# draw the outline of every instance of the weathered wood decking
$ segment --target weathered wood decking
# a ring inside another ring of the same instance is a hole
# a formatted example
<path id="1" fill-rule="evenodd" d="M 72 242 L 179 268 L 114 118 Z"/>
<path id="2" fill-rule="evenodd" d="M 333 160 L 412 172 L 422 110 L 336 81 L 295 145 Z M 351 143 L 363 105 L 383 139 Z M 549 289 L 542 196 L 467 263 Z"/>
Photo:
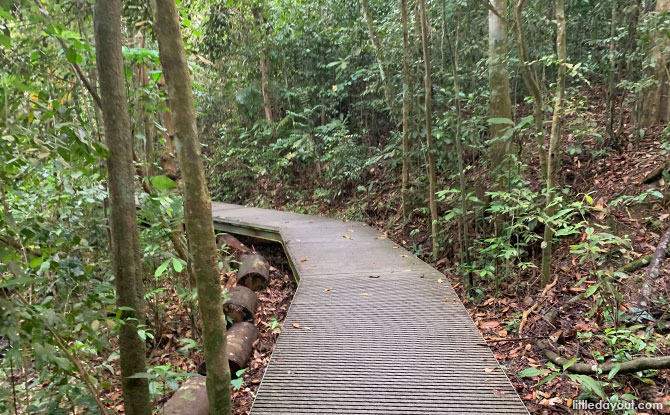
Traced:
<path id="1" fill-rule="evenodd" d="M 300 282 L 275 349 L 252 408 L 252 414 L 529 414 L 478 331 L 444 275 L 393 243 L 375 230 L 360 223 L 219 203 L 213 203 L 213 213 L 216 229 L 282 241 Z"/>

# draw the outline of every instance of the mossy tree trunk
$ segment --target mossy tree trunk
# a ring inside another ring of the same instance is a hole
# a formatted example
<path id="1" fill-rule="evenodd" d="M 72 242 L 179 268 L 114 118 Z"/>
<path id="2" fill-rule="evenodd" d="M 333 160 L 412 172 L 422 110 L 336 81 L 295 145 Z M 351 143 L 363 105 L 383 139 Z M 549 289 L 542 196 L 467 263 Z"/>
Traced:
<path id="1" fill-rule="evenodd" d="M 174 0 L 151 0 L 154 13 L 154 28 L 158 42 L 160 59 L 166 80 L 172 111 L 175 136 L 175 145 L 183 179 L 185 221 L 190 253 L 195 273 L 199 305 L 203 327 L 204 354 L 207 365 L 207 387 L 210 413 L 225 415 L 231 412 L 230 373 L 226 350 L 226 326 L 222 308 L 221 289 L 217 264 L 217 252 L 212 217 L 210 196 L 207 188 L 201 156 L 201 150 L 198 137 L 192 89 L 186 56 L 179 25 L 179 19 Z"/>
<path id="2" fill-rule="evenodd" d="M 425 99 L 425 122 L 428 165 L 429 187 L 429 202 L 431 222 L 432 243 L 433 247 L 433 257 L 436 259 L 439 253 L 439 248 L 437 239 L 438 235 L 438 217 L 436 197 L 436 165 L 435 146 L 433 142 L 432 131 L 432 105 L 431 94 L 432 90 L 429 35 L 425 0 L 419 0 L 421 24 L 422 44 L 425 69 L 424 77 Z"/>
<path id="3" fill-rule="evenodd" d="M 491 5 L 497 12 L 489 11 L 489 79 L 490 95 L 489 110 L 491 118 L 499 118 L 512 119 L 509 77 L 507 66 L 507 22 L 501 18 L 507 14 L 507 0 L 492 0 Z M 492 170 L 499 167 L 509 151 L 511 138 L 503 139 L 505 133 L 510 126 L 502 123 L 493 123 L 490 128 L 490 136 L 492 141 L 490 148 L 490 158 Z"/>
<path id="4" fill-rule="evenodd" d="M 111 252 L 115 281 L 118 307 L 123 307 L 124 324 L 119 327 L 119 349 L 125 412 L 130 415 L 148 415 L 152 413 L 147 379 L 131 378 L 135 374 L 145 372 L 146 349 L 137 332 L 137 323 L 144 321 L 143 289 L 139 239 L 134 192 L 134 173 L 130 122 L 125 84 L 125 76 L 122 49 L 121 20 L 121 0 L 97 0 L 95 10 L 95 30 L 97 65 L 99 73 L 101 98 L 100 102 L 103 114 L 105 138 L 110 153 L 107 160 L 110 207 Z"/>

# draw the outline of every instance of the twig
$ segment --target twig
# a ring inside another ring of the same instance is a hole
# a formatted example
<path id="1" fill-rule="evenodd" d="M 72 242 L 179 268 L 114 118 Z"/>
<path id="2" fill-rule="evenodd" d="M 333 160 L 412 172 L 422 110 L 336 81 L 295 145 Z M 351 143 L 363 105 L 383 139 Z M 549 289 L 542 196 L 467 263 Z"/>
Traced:
<path id="1" fill-rule="evenodd" d="M 522 313 L 522 317 L 519 326 L 518 333 L 521 334 L 524 328 L 526 323 L 529 316 L 540 304 L 539 298 L 533 305 Z M 547 292 L 557 284 L 557 277 L 555 277 L 554 281 L 546 286 L 543 290 L 540 295 L 541 298 L 546 296 Z"/>
<path id="2" fill-rule="evenodd" d="M 487 340 L 485 339 L 487 343 L 492 343 L 509 342 L 520 341 L 533 340 L 550 338 L 550 336 L 531 336 L 529 337 L 523 337 L 515 338 L 503 339 Z"/>
<path id="3" fill-rule="evenodd" d="M 538 307 L 540 301 L 536 301 L 533 305 L 522 313 L 522 317 L 519 325 L 518 334 L 522 334 L 525 325 L 527 321 L 528 316 Z"/>
<path id="4" fill-rule="evenodd" d="M 10 355 L 8 359 L 10 363 L 10 371 L 12 390 L 13 402 L 13 406 L 15 414 L 16 415 L 18 415 L 17 402 L 18 400 L 16 390 L 16 386 L 14 372 L 13 360 Z M 11 339 L 8 338 L 8 348 L 11 348 Z"/>
<path id="5" fill-rule="evenodd" d="M 89 379 L 89 375 L 86 369 L 75 355 L 68 352 L 67 348 L 62 340 L 55 331 L 48 324 L 44 326 L 51 332 L 54 337 L 56 341 L 68 358 L 75 366 L 87 388 L 96 402 L 100 410 L 101 414 L 106 415 L 108 414 L 106 408 L 100 399 L 98 395 L 97 391 Z"/>
<path id="6" fill-rule="evenodd" d="M 7 236 L 0 236 L 0 242 L 1 242 L 18 250 L 21 251 L 25 250 L 27 253 L 33 256 L 40 257 L 42 256 L 42 252 L 40 250 L 36 250 L 24 247 L 18 242 L 14 240 Z"/>

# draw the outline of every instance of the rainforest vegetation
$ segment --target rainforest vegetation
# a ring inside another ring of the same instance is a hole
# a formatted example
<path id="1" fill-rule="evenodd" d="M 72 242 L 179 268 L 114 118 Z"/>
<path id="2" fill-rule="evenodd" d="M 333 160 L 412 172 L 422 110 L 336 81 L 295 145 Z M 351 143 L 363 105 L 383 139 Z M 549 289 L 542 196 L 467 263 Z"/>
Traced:
<path id="1" fill-rule="evenodd" d="M 206 360 L 210 414 L 247 413 L 294 289 L 286 259 L 274 260 L 263 310 L 256 319 L 264 350 L 253 355 L 250 372 L 230 373 L 226 360 L 226 329 L 221 284 L 238 270 L 235 242 L 215 243 L 210 200 L 365 222 L 446 274 L 531 414 L 571 413 L 573 400 L 656 403 L 655 409 L 627 409 L 612 413 L 667 413 L 670 395 L 670 263 L 664 261 L 670 238 L 670 0 L 151 0 L 0 0 L 0 412 L 10 414 L 161 413 L 166 401 Z M 259 248 L 266 257 L 282 257 L 276 247 Z"/>

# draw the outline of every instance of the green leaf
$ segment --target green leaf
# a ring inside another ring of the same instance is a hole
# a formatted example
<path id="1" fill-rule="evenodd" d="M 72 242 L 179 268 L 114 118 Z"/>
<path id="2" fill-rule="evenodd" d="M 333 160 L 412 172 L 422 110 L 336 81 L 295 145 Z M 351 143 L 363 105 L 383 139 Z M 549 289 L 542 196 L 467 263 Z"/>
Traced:
<path id="1" fill-rule="evenodd" d="M 148 373 L 144 372 L 140 372 L 130 376 L 127 378 L 138 379 L 154 379 L 155 377 L 155 375 Z"/>
<path id="2" fill-rule="evenodd" d="M 595 293 L 600 286 L 602 284 L 598 283 L 589 287 L 584 293 L 584 298 L 585 298 L 589 297 Z"/>
<path id="3" fill-rule="evenodd" d="M 179 273 L 180 272 L 183 270 L 183 266 L 182 261 L 176 258 L 173 258 L 172 260 L 173 268 L 175 271 Z"/>
<path id="4" fill-rule="evenodd" d="M 21 277 L 19 278 L 12 278 L 6 281 L 0 283 L 0 288 L 13 287 L 11 286 L 22 285 L 27 285 L 35 283 L 37 280 L 33 278 L 27 277 Z"/>
<path id="5" fill-rule="evenodd" d="M 566 370 L 573 365 L 578 361 L 578 357 L 573 357 L 562 365 L 563 366 L 563 370 Z"/>
<path id="6" fill-rule="evenodd" d="M 82 62 L 82 58 L 77 52 L 74 48 L 71 47 L 67 49 L 66 54 L 67 61 L 73 64 L 77 64 Z"/>
<path id="7" fill-rule="evenodd" d="M 151 183 L 157 190 L 162 191 L 170 189 L 176 187 L 177 185 L 173 180 L 166 176 L 162 175 L 158 175 L 151 178 Z"/>
<path id="8" fill-rule="evenodd" d="M 610 371 L 608 375 L 608 380 L 611 380 L 617 374 L 621 367 L 621 364 L 616 364 Z"/>
<path id="9" fill-rule="evenodd" d="M 154 274 L 155 277 L 159 277 L 160 276 L 164 273 L 168 266 L 172 261 L 172 259 L 168 259 L 159 266 L 156 270 Z"/>
<path id="10" fill-rule="evenodd" d="M 241 387 L 243 382 L 243 378 L 239 378 L 231 380 L 231 385 L 237 390 L 239 390 Z"/>
<path id="11" fill-rule="evenodd" d="M 537 368 L 533 367 L 529 367 L 529 368 L 523 370 L 517 373 L 517 377 L 533 377 L 549 373 L 551 372 L 548 370 L 541 370 Z"/>
<path id="12" fill-rule="evenodd" d="M 11 38 L 8 36 L 4 34 L 0 33 L 0 45 L 5 46 L 3 47 L 10 48 L 11 46 Z"/>
<path id="13" fill-rule="evenodd" d="M 7 20 L 14 21 L 16 20 L 13 16 L 1 7 L 0 8 L 0 17 L 1 17 Z"/>
<path id="14" fill-rule="evenodd" d="M 498 124 L 504 124 L 508 125 L 513 126 L 515 125 L 513 121 L 511 119 L 505 118 L 490 118 L 487 123 L 495 125 Z"/>
<path id="15" fill-rule="evenodd" d="M 604 400 L 608 400 L 603 390 L 600 382 L 587 375 L 570 374 L 568 375 L 571 379 L 580 383 L 583 388 L 587 391 L 595 394 Z"/>
<path id="16" fill-rule="evenodd" d="M 554 379 L 560 375 L 561 374 L 556 372 L 554 373 L 553 373 L 541 380 L 536 386 L 537 387 L 549 382 Z"/>

